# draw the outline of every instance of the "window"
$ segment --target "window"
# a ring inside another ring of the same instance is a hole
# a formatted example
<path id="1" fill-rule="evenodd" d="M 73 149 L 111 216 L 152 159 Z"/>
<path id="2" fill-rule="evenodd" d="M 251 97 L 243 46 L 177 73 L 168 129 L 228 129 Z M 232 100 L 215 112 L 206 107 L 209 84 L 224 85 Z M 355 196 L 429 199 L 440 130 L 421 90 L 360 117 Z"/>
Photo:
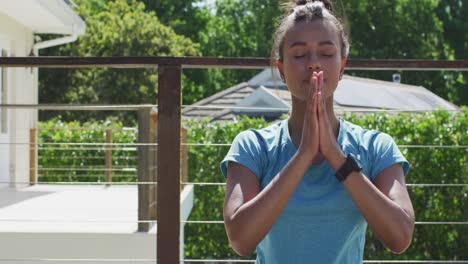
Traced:
<path id="1" fill-rule="evenodd" d="M 7 68 L 3 67 L 0 67 L 0 104 L 7 104 Z M 7 133 L 7 109 L 2 107 L 1 109 L 0 107 L 0 133 L 4 133 L 3 134 Z M 6 57 L 7 53 L 5 49 L 0 49 L 0 52 L 2 57 Z"/>

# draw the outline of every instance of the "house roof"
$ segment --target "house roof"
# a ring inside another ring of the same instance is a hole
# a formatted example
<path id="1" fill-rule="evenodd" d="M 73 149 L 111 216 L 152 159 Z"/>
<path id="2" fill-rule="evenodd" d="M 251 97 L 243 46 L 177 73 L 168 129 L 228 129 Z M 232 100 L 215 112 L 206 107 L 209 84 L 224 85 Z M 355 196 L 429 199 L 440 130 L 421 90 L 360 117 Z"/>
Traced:
<path id="1" fill-rule="evenodd" d="M 30 28 L 34 33 L 41 34 L 72 34 L 74 33 L 80 35 L 85 33 L 85 23 L 72 8 L 74 5 L 71 0 L 15 0 L 13 1 L 2 1 L 0 8 L 0 12 L 10 17 L 27 28 Z"/>
<path id="2" fill-rule="evenodd" d="M 271 69 L 265 69 L 250 80 L 239 84 L 202 100 L 185 109 L 182 114 L 186 118 L 209 118 L 214 121 L 225 120 L 235 120 L 239 115 L 258 116 L 263 116 L 267 119 L 277 119 L 284 113 L 288 113 L 291 102 L 291 96 L 285 83 L 282 82 L 277 71 L 272 73 Z M 448 102 L 421 86 L 417 86 L 357 77 L 345 75 L 339 83 L 334 95 L 334 104 L 335 110 L 338 115 L 351 111 L 363 111 L 388 109 L 410 111 L 433 110 L 439 108 L 450 110 L 458 110 L 458 107 Z M 268 90 L 262 94 L 256 90 Z"/>

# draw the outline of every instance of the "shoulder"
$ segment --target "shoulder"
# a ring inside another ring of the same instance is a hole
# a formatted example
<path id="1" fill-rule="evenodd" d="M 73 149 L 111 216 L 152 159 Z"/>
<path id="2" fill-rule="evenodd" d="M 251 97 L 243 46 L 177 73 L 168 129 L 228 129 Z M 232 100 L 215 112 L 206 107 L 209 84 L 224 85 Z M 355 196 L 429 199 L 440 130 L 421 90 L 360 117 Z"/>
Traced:
<path id="1" fill-rule="evenodd" d="M 240 132 L 234 139 L 228 152 L 221 163 L 221 169 L 224 176 L 227 176 L 228 161 L 234 161 L 248 168 L 258 177 L 262 174 L 263 169 L 268 163 L 268 154 L 277 141 L 275 139 L 280 138 L 281 130 L 281 126 L 282 122 L 278 122 L 261 129 L 251 129 Z"/>
<path id="2" fill-rule="evenodd" d="M 238 144 L 257 145 L 260 147 L 267 147 L 274 142 L 274 139 L 278 138 L 281 132 L 281 128 L 283 121 L 279 121 L 268 126 L 264 128 L 258 129 L 250 129 L 240 132 L 236 137 L 233 142 L 233 144 Z"/>
<path id="3" fill-rule="evenodd" d="M 390 143 L 394 142 L 392 137 L 388 134 L 380 131 L 371 129 L 367 129 L 355 124 L 345 120 L 341 120 L 344 127 L 345 136 L 353 140 L 362 145 L 369 145 Z"/>
<path id="4" fill-rule="evenodd" d="M 350 145 L 349 148 L 361 154 L 362 158 L 362 162 L 367 163 L 369 173 L 372 180 L 384 169 L 396 163 L 401 163 L 403 167 L 406 176 L 410 165 L 402 154 L 393 138 L 389 134 L 377 130 L 367 129 L 343 120 L 345 135 L 343 137 L 343 141 Z"/>

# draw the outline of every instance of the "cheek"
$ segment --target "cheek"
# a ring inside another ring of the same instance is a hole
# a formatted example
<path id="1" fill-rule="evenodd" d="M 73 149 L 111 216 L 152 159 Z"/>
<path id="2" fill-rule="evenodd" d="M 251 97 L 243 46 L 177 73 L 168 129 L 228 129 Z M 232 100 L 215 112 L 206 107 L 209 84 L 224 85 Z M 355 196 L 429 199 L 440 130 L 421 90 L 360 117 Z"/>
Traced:
<path id="1" fill-rule="evenodd" d="M 303 74 L 302 72 L 304 68 L 303 64 L 299 61 L 293 61 L 291 60 L 286 63 L 286 61 L 285 60 L 285 65 L 284 67 L 285 73 L 288 77 L 292 77 L 299 76 Z"/>

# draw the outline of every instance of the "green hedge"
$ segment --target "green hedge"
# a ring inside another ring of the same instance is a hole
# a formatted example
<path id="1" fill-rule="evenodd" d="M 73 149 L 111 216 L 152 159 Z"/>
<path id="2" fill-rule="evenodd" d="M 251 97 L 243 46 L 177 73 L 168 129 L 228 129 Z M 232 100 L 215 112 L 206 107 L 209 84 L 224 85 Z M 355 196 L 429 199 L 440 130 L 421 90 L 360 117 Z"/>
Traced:
<path id="1" fill-rule="evenodd" d="M 113 143 L 127 144 L 136 142 L 137 133 L 135 129 L 124 129 L 122 123 L 116 122 L 90 122 L 84 123 L 76 122 L 70 122 L 64 123 L 57 119 L 39 123 L 38 139 L 39 151 L 38 149 L 39 182 L 56 182 L 69 181 L 94 182 L 105 181 L 105 153 L 106 129 L 112 130 Z M 113 181 L 135 181 L 137 172 L 125 168 L 137 168 L 137 156 L 136 147 L 131 145 L 129 146 L 122 145 L 113 147 L 112 156 L 113 176 Z"/>
<path id="2" fill-rule="evenodd" d="M 441 111 L 421 114 L 408 114 L 388 115 L 380 113 L 361 116 L 353 115 L 345 116 L 344 119 L 370 129 L 375 129 L 391 134 L 412 166 L 406 183 L 449 183 L 468 184 L 467 148 L 409 148 L 401 145 L 429 145 L 468 146 L 468 125 L 467 114 L 468 108 L 464 107 L 461 112 L 454 113 Z M 410 248 L 402 255 L 396 255 L 386 250 L 376 238 L 368 230 L 364 259 L 382 259 L 386 260 L 399 259 L 424 260 L 468 260 L 466 248 L 468 244 L 468 225 L 450 225 L 416 225 L 413 242 Z M 408 187 L 415 211 L 417 222 L 432 222 L 467 222 L 468 187 Z M 185 227 L 185 256 L 191 259 L 224 258 L 239 258 L 229 247 L 223 224 L 195 224 L 187 223 Z M 41 128 L 86 126 L 94 129 L 84 131 L 66 130 L 41 130 L 39 136 L 41 142 L 104 142 L 104 131 L 96 129 L 103 127 L 112 127 L 114 131 L 114 142 L 123 143 L 136 143 L 136 132 L 132 130 L 122 130 L 122 125 L 117 123 L 94 123 L 80 124 L 76 122 L 63 124 L 55 120 L 40 124 Z M 260 128 L 269 125 L 263 120 L 244 117 L 235 122 L 221 123 L 211 123 L 207 121 L 185 121 L 184 125 L 188 128 L 188 142 L 193 143 L 230 143 L 239 132 L 251 128 Z M 191 182 L 225 182 L 220 172 L 219 163 L 228 150 L 229 146 L 191 146 L 189 150 L 189 176 Z M 189 220 L 222 220 L 224 190 L 222 186 L 197 186 L 195 188 L 195 204 Z M 90 166 L 103 166 L 104 158 L 95 160 L 78 158 L 85 156 L 104 156 L 104 150 L 52 150 L 40 150 L 40 165 L 44 167 L 63 166 L 77 167 Z M 114 150 L 114 166 L 136 167 L 136 151 L 122 150 Z M 93 181 L 104 179 L 93 177 L 70 177 L 65 179 L 58 175 L 54 177 L 41 177 L 41 181 L 53 180 Z M 91 173 L 76 171 L 77 175 Z M 134 176 L 122 179 L 135 180 Z M 127 158 L 116 159 L 116 155 Z M 94 172 L 96 176 L 104 172 Z M 246 259 L 254 258 L 252 254 Z"/>

